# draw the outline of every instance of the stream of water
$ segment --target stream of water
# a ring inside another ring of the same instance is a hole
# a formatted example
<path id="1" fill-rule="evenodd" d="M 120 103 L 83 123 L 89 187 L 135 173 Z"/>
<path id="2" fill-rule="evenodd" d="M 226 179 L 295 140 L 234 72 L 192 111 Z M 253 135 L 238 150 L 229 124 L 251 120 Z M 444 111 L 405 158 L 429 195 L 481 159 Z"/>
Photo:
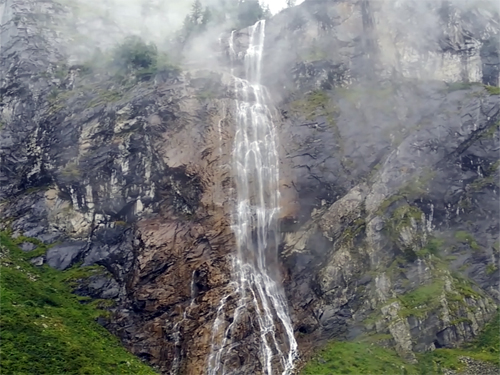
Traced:
<path id="1" fill-rule="evenodd" d="M 260 362 L 263 374 L 291 374 L 297 352 L 297 344 L 280 280 L 278 260 L 279 168 L 276 131 L 274 127 L 272 112 L 269 107 L 270 100 L 267 90 L 261 83 L 262 59 L 265 35 L 265 21 L 259 21 L 250 30 L 249 45 L 245 55 L 245 78 L 235 77 L 235 103 L 236 129 L 233 150 L 233 173 L 235 180 L 237 198 L 232 220 L 232 226 L 237 242 L 236 254 L 232 257 L 233 277 L 232 284 L 234 292 L 221 300 L 217 311 L 212 333 L 212 348 L 208 361 L 208 375 L 224 375 L 241 372 L 229 367 L 227 359 L 239 344 L 233 334 L 249 313 L 252 314 L 254 338 L 257 342 L 258 350 L 255 360 Z M 237 301 L 231 323 L 226 327 L 223 319 L 229 298 Z M 230 52 L 234 54 L 234 33 L 229 42 Z"/>

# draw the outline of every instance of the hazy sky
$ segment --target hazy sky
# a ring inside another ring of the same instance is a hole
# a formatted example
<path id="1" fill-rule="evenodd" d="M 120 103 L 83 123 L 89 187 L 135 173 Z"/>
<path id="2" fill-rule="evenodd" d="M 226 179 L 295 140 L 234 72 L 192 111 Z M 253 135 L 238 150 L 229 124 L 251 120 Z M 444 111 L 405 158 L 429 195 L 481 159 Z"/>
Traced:
<path id="1" fill-rule="evenodd" d="M 261 0 L 262 5 L 263 4 L 267 4 L 269 7 L 272 13 L 274 14 L 286 7 L 286 0 Z M 304 1 L 305 0 L 296 0 L 296 5 L 297 5 Z"/>

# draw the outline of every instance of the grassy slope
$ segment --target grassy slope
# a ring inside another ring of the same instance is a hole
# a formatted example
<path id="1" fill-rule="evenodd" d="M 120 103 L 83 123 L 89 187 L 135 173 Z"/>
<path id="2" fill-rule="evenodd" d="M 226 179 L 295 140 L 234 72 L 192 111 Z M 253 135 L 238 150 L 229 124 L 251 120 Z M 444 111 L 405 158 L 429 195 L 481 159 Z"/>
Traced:
<path id="1" fill-rule="evenodd" d="M 436 374 L 441 374 L 443 369 L 459 369 L 464 366 L 457 358 L 465 356 L 492 363 L 500 368 L 500 315 L 497 314 L 494 320 L 486 326 L 484 330 L 477 340 L 459 349 L 439 349 L 419 356 L 419 365 L 413 365 L 406 363 L 391 349 L 386 349 L 374 344 L 359 342 L 332 342 L 305 366 L 302 372 L 303 375 L 336 375 L 340 374 L 375 375 L 408 375 L 419 374 L 423 375 Z"/>
<path id="2" fill-rule="evenodd" d="M 97 308 L 99 301 L 83 304 L 83 299 L 71 293 L 71 281 L 92 272 L 100 272 L 99 268 L 73 268 L 63 273 L 45 266 L 40 268 L 32 266 L 26 259 L 30 254 L 23 253 L 5 233 L 0 233 L 1 252 L 0 279 L 1 302 L 0 307 L 0 365 L 2 374 L 89 374 L 93 375 L 106 374 L 155 374 L 155 372 L 123 348 L 117 339 L 94 320 L 103 313 Z M 40 247 L 35 252 L 40 252 Z"/>
<path id="3" fill-rule="evenodd" d="M 349 374 L 362 375 L 360 374 L 379 375 L 395 375 L 406 374 L 411 375 L 418 374 L 414 366 L 407 364 L 397 354 L 394 350 L 385 349 L 379 346 L 360 342 L 332 342 L 325 348 L 312 360 L 305 367 L 302 372 L 303 375 L 326 375 Z"/>

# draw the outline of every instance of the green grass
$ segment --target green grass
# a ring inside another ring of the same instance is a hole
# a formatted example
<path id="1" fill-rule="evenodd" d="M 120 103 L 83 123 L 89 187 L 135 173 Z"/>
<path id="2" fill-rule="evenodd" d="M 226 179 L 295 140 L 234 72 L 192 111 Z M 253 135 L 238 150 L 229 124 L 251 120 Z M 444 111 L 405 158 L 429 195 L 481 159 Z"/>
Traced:
<path id="1" fill-rule="evenodd" d="M 88 105 L 90 107 L 95 107 L 99 105 L 102 105 L 116 102 L 122 98 L 122 94 L 119 92 L 115 90 L 101 90 L 98 92 L 98 96 L 91 100 Z"/>
<path id="2" fill-rule="evenodd" d="M 497 269 L 498 269 L 496 264 L 492 263 L 489 263 L 486 268 L 486 273 L 487 275 L 491 275 L 494 274 Z"/>
<path id="3" fill-rule="evenodd" d="M 485 89 L 487 90 L 490 95 L 500 95 L 500 87 L 496 86 L 491 86 L 485 85 Z"/>
<path id="4" fill-rule="evenodd" d="M 480 248 L 477 242 L 473 236 L 469 233 L 465 231 L 458 231 L 456 232 L 455 233 L 455 238 L 460 242 L 468 244 L 471 248 L 475 251 L 479 250 Z"/>
<path id="5" fill-rule="evenodd" d="M 0 270 L 1 311 L 0 318 L 0 364 L 3 374 L 87 374 L 91 375 L 110 374 L 156 374 L 153 370 L 123 348 L 117 339 L 95 321 L 97 317 L 105 312 L 97 308 L 102 301 L 93 301 L 72 294 L 71 287 L 77 279 L 86 277 L 94 273 L 103 271 L 100 267 L 72 268 L 64 272 L 57 271 L 46 266 L 37 268 L 25 260 L 26 256 L 6 233 L 0 232 L 1 251 Z"/>
<path id="6" fill-rule="evenodd" d="M 416 367 L 407 363 L 392 349 L 386 349 L 376 345 L 363 342 L 332 342 L 325 347 L 319 354 L 306 365 L 300 374 L 307 375 L 332 375 L 345 374 L 394 375 L 407 374 L 409 375 L 418 374 Z"/>
<path id="7" fill-rule="evenodd" d="M 438 349 L 434 351 L 417 355 L 419 364 L 410 364 L 398 356 L 395 350 L 381 347 L 367 342 L 331 342 L 310 361 L 306 365 L 302 371 L 301 375 L 336 375 L 345 374 L 368 375 L 394 375 L 405 374 L 410 375 L 417 374 L 421 375 L 442 374 L 444 369 L 461 370 L 465 365 L 459 361 L 459 357 L 465 356 L 478 360 L 491 363 L 500 368 L 500 315 L 498 314 L 490 323 L 486 325 L 483 331 L 476 340 L 458 349 Z M 420 302 L 426 300 L 425 295 Z"/>
<path id="8" fill-rule="evenodd" d="M 437 280 L 429 285 L 424 285 L 412 291 L 400 296 L 399 299 L 404 307 L 400 312 L 401 317 L 406 317 L 411 315 L 420 317 L 424 316 L 429 311 L 437 308 L 440 303 L 439 298 L 443 290 L 443 284 L 441 280 Z"/>
<path id="9" fill-rule="evenodd" d="M 419 258 L 423 258 L 430 255 L 435 255 L 433 256 L 439 257 L 445 242 L 443 239 L 437 238 L 430 238 L 425 246 L 421 249 L 417 251 L 416 252 L 416 253 Z M 449 256 L 445 259 L 449 261 L 457 258 L 455 257 L 453 258 Z"/>
<path id="10" fill-rule="evenodd" d="M 304 116 L 308 120 L 313 120 L 316 116 L 332 114 L 336 110 L 330 103 L 330 99 L 328 95 L 325 91 L 316 90 L 307 94 L 305 99 L 298 100 L 291 103 L 291 109 L 295 112 Z"/>
<path id="11" fill-rule="evenodd" d="M 50 246 L 45 244 L 41 241 L 33 238 L 23 236 L 19 236 L 14 239 L 9 239 L 13 245 L 20 245 L 26 242 L 34 244 L 36 247 L 32 251 L 26 252 L 17 253 L 16 255 L 18 259 L 28 260 L 35 257 L 45 254 L 47 250 Z M 8 238 L 6 234 L 4 234 L 5 238 Z M 2 236 L 2 246 L 4 241 Z"/>

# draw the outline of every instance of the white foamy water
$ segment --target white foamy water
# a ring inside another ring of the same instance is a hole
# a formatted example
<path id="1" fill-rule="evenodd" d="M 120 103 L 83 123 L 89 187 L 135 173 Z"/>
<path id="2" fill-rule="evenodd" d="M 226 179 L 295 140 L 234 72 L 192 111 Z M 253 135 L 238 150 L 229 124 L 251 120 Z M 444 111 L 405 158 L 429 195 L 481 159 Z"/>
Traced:
<path id="1" fill-rule="evenodd" d="M 259 361 L 264 374 L 291 374 L 297 352 L 297 346 L 283 290 L 279 281 L 278 258 L 279 164 L 277 146 L 277 137 L 273 122 L 272 112 L 268 106 L 270 102 L 266 88 L 260 84 L 265 33 L 265 21 L 260 21 L 250 29 L 249 45 L 245 57 L 245 79 L 235 77 L 235 103 L 236 127 L 233 151 L 233 172 L 236 188 L 236 205 L 232 218 L 232 226 L 237 242 L 237 249 L 232 259 L 233 277 L 231 294 L 223 298 L 217 310 L 212 333 L 212 349 L 208 359 L 208 375 L 226 375 L 234 372 L 241 374 L 241 370 L 229 368 L 227 361 L 233 351 L 239 344 L 232 334 L 249 310 L 252 314 L 254 335 L 252 339 L 257 344 L 259 352 L 254 361 Z M 226 327 L 224 318 L 229 297 L 236 301 L 231 324 Z M 233 33 L 229 42 L 230 53 L 234 54 Z"/>

